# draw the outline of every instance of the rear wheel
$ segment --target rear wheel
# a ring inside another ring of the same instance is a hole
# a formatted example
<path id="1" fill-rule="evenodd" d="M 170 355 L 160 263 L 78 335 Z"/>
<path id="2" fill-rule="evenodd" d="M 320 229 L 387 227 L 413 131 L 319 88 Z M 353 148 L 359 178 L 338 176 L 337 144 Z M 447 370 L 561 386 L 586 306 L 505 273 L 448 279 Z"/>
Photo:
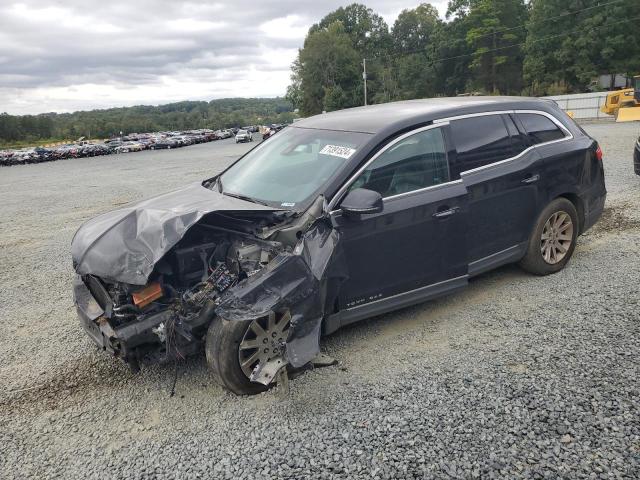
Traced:
<path id="1" fill-rule="evenodd" d="M 217 318 L 213 321 L 208 330 L 205 349 L 208 364 L 212 371 L 214 378 L 220 385 L 237 394 L 255 394 L 266 390 L 268 386 L 250 381 L 251 373 L 261 362 L 265 363 L 282 355 L 287 336 L 291 318 L 289 312 L 281 314 L 272 312 L 268 315 L 253 321 L 229 321 Z"/>
<path id="2" fill-rule="evenodd" d="M 566 198 L 560 197 L 551 202 L 541 213 L 529 240 L 527 251 L 524 257 L 520 262 L 520 266 L 525 270 L 536 275 L 547 275 L 563 269 L 573 253 L 578 235 L 578 220 L 575 206 Z"/>

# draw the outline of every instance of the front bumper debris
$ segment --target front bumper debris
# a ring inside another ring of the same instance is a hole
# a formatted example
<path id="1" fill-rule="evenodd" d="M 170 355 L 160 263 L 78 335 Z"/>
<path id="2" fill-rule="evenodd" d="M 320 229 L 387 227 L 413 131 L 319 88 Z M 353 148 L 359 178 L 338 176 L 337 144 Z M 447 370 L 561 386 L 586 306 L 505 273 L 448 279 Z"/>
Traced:
<path id="1" fill-rule="evenodd" d="M 104 310 L 78 274 L 74 280 L 74 302 L 82 327 L 98 347 L 129 363 L 133 370 L 137 370 L 141 361 L 146 360 L 161 362 L 185 357 L 197 352 L 202 346 L 200 335 L 193 333 L 210 321 L 213 316 L 213 305 L 205 305 L 200 313 L 189 323 L 182 321 L 174 310 L 170 309 L 142 317 L 136 321 L 125 325 L 115 326 L 104 315 Z M 172 338 L 172 342 L 167 341 L 168 334 Z"/>

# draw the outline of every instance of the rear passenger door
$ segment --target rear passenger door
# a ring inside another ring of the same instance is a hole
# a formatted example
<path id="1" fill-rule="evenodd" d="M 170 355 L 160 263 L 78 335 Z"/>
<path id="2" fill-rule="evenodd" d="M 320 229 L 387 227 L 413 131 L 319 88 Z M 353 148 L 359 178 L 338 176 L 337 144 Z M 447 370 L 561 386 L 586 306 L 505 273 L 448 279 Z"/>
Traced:
<path id="1" fill-rule="evenodd" d="M 528 138 L 518 130 L 511 115 L 507 113 L 495 113 L 469 116 L 450 120 L 450 127 L 456 151 L 456 157 L 453 167 L 453 178 L 461 178 L 469 193 L 469 212 L 467 244 L 469 255 L 469 274 L 474 275 L 516 259 L 523 253 L 538 210 L 538 187 L 541 174 L 541 159 L 535 149 L 529 149 Z"/>

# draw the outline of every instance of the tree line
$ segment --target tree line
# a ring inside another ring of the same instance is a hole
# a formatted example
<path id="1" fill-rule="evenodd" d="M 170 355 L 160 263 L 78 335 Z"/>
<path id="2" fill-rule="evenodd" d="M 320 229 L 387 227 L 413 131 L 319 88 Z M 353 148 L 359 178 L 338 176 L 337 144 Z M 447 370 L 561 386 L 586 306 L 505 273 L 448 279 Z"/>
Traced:
<path id="1" fill-rule="evenodd" d="M 311 27 L 292 67 L 291 81 L 286 97 L 305 115 L 362 105 L 364 95 L 363 64 L 366 60 L 368 103 L 471 93 L 538 96 L 580 92 L 599 88 L 593 82 L 597 75 L 619 73 L 631 75 L 640 73 L 640 1 L 631 0 L 450 0 L 445 21 L 440 18 L 435 7 L 427 3 L 402 11 L 390 29 L 381 16 L 366 6 L 355 3 L 331 12 Z"/>
<path id="2" fill-rule="evenodd" d="M 248 125 L 279 123 L 292 120 L 294 115 L 291 103 L 285 98 L 232 98 L 209 101 L 188 101 L 156 106 L 138 106 L 66 113 L 48 113 L 37 115 L 11 115 L 4 113 L 0 114 L 0 144 L 8 145 L 18 142 L 37 142 L 43 140 L 73 140 L 81 137 L 94 138 L 107 138 L 121 134 L 174 130 L 185 130 L 206 128 L 215 129 L 237 127 Z"/>

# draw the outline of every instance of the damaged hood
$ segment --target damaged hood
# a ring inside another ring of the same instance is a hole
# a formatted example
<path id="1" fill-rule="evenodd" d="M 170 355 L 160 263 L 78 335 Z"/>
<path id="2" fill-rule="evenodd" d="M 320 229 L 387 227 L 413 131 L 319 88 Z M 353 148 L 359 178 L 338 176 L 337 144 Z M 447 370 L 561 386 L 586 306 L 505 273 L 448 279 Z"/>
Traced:
<path id="1" fill-rule="evenodd" d="M 227 196 L 204 187 L 198 182 L 181 189 L 146 200 L 139 203 L 103 214 L 88 221 L 79 228 L 72 241 L 71 250 L 75 270 L 79 275 L 91 274 L 114 281 L 132 284 L 145 285 L 157 262 L 185 235 L 188 230 L 206 215 L 213 212 L 262 211 L 277 211 L 277 209 Z"/>

